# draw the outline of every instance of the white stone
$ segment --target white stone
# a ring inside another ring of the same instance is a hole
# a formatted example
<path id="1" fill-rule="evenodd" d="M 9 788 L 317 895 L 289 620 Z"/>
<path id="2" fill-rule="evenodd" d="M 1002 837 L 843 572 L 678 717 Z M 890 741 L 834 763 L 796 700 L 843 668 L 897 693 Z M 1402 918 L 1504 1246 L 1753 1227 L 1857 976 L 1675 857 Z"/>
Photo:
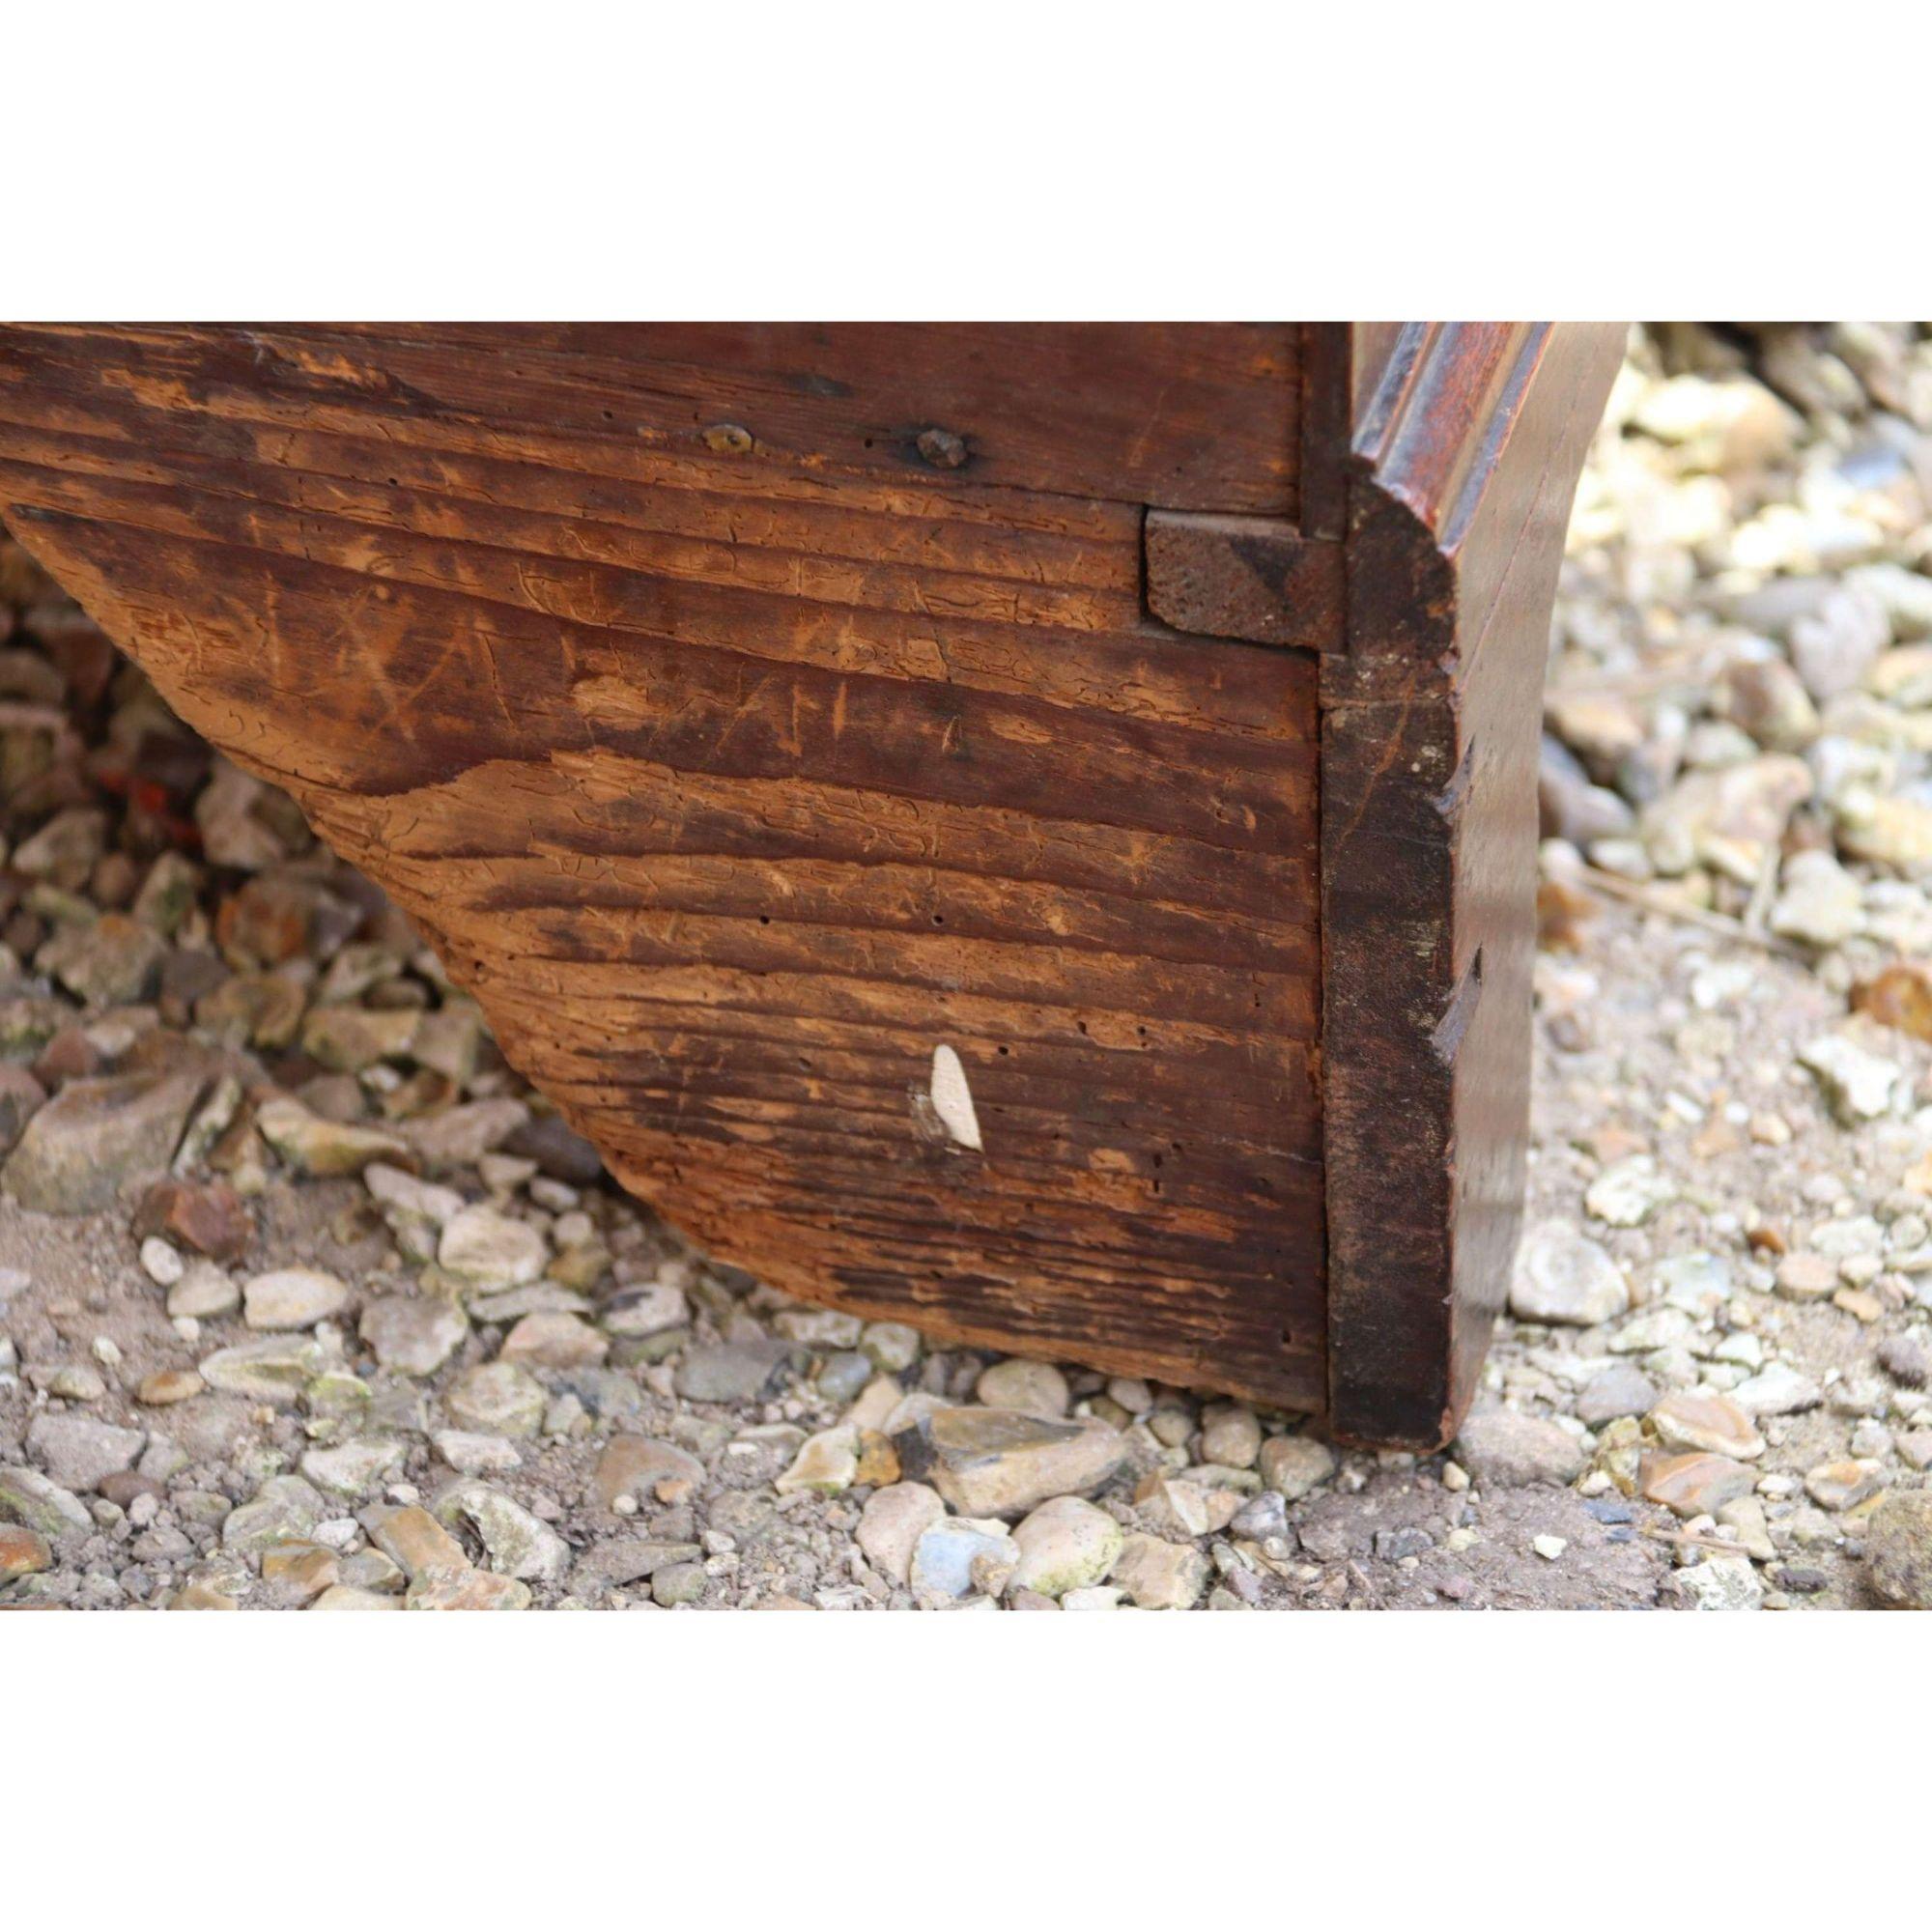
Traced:
<path id="1" fill-rule="evenodd" d="M 246 1281 L 242 1292 L 246 1325 L 260 1329 L 291 1330 L 306 1328 L 345 1312 L 354 1299 L 349 1286 L 331 1272 L 305 1266 L 296 1266 L 268 1272 Z"/>

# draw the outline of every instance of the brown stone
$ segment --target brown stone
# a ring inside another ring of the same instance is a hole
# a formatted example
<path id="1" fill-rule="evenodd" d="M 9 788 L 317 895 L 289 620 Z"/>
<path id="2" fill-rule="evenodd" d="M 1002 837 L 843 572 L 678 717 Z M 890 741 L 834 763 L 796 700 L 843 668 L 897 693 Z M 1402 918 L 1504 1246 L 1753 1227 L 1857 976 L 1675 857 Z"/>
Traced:
<path id="1" fill-rule="evenodd" d="M 1855 986 L 1850 1001 L 1854 1010 L 1864 1012 L 1878 1022 L 1924 1040 L 1932 1040 L 1932 972 L 1918 964 L 1897 963 L 1887 966 L 1877 976 Z"/>
<path id="2" fill-rule="evenodd" d="M 1767 1445 L 1748 1416 L 1737 1404 L 1721 1396 L 1677 1391 L 1657 1404 L 1649 1415 L 1649 1424 L 1665 1448 L 1683 1451 L 1699 1451 L 1746 1462 L 1761 1457 Z"/>
<path id="3" fill-rule="evenodd" d="M 613 1437 L 601 1456 L 591 1482 L 591 1492 L 601 1507 L 610 1511 L 620 1495 L 641 1499 L 656 1492 L 661 1482 L 684 1482 L 695 1488 L 702 1484 L 705 1470 L 695 1457 L 669 1443 L 633 1435 Z"/>
<path id="4" fill-rule="evenodd" d="M 280 1585 L 299 1602 L 308 1602 L 335 1584 L 339 1574 L 339 1560 L 334 1550 L 315 1546 L 288 1545 L 267 1550 L 263 1553 L 262 1572 L 265 1582 Z"/>
<path id="5" fill-rule="evenodd" d="M 14 1523 L 0 1522 L 0 1587 L 9 1584 L 25 1576 L 48 1570 L 52 1561 L 51 1548 L 45 1538 L 33 1529 Z"/>
<path id="6" fill-rule="evenodd" d="M 1756 1473 L 1747 1464 L 1721 1455 L 1700 1452 L 1646 1454 L 1641 1460 L 1638 1482 L 1643 1495 L 1685 1519 L 1715 1512 L 1724 1504 L 1753 1492 Z"/>
<path id="7" fill-rule="evenodd" d="M 154 1373 L 143 1378 L 136 1389 L 136 1401 L 144 1406 L 167 1406 L 186 1401 L 204 1392 L 207 1386 L 200 1375 L 190 1369 L 172 1369 Z"/>
<path id="8" fill-rule="evenodd" d="M 154 1183 L 142 1198 L 134 1218 L 133 1231 L 138 1239 L 159 1235 L 179 1246 L 217 1261 L 233 1261 L 245 1253 L 255 1235 L 253 1220 L 240 1195 L 225 1180 L 199 1182 L 169 1176 Z"/>

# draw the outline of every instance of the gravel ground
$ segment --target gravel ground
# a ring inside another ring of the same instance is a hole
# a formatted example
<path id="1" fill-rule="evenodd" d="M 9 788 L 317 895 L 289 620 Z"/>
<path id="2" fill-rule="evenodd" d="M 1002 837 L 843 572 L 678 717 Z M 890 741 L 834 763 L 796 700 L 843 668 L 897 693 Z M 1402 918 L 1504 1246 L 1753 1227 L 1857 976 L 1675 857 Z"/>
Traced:
<path id="1" fill-rule="evenodd" d="M 291 806 L 212 756 L 3 537 L 0 571 L 0 1606 L 208 1608 L 1805 1608 L 1932 1603 L 1932 345 L 1910 327 L 1668 327 L 1637 334 L 1579 496 L 1556 630 L 1546 751 L 1534 1140 L 1527 1236 L 1477 1409 L 1449 1456 L 1339 1454 L 1294 1419 L 1077 1370 L 923 1347 L 915 1332 L 798 1305 L 694 1251 L 603 1179 L 593 1155 L 505 1065 L 475 1012 L 377 891 L 315 847 Z"/>

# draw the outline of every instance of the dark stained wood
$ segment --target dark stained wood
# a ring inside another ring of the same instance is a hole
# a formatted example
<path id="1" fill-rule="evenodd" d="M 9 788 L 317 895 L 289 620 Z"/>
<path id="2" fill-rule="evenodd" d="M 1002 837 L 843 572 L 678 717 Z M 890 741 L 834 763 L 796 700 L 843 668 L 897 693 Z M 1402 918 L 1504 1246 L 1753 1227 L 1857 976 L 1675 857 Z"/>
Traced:
<path id="1" fill-rule="evenodd" d="M 1358 396 L 1349 539 L 1347 650 L 1322 658 L 1323 1090 L 1332 1426 L 1345 1436 L 1430 1448 L 1450 1437 L 1472 1394 L 1493 1317 L 1505 1296 L 1520 1209 L 1526 1139 L 1535 841 L 1534 779 L 1549 613 L 1574 484 L 1620 357 L 1622 328 L 1608 326 L 1414 325 L 1366 346 L 1378 378 Z"/>
<path id="2" fill-rule="evenodd" d="M 1184 632 L 1320 650 L 1338 647 L 1344 638 L 1344 549 L 1340 540 L 1305 538 L 1294 526 L 1274 520 L 1150 510 L 1146 526 L 1146 582 L 1149 610 L 1155 618 Z"/>
<path id="3" fill-rule="evenodd" d="M 0 327 L 0 515 L 211 741 L 297 797 L 321 835 L 388 887 L 485 1007 L 509 1056 L 599 1145 L 620 1179 L 714 1249 L 796 1293 L 930 1332 L 1331 1413 L 1345 1435 L 1433 1447 L 1466 1403 L 1515 1236 L 1526 1105 L 1536 733 L 1542 653 L 1570 489 L 1615 362 L 1617 331 L 1524 325 L 468 325 Z M 935 1048 L 963 1065 L 982 1146 L 950 1132 L 930 1092 Z"/>
<path id="4" fill-rule="evenodd" d="M 208 438 L 229 423 L 350 431 L 442 455 L 563 437 L 577 447 L 570 473 L 586 477 L 646 450 L 736 457 L 754 469 L 777 465 L 829 477 L 871 475 L 930 485 L 989 484 L 1175 508 L 1294 517 L 1299 458 L 1300 331 L 1287 324 L 867 325 L 374 325 L 10 329 L 9 370 L 43 391 L 87 378 L 108 343 L 128 397 L 161 412 L 203 415 Z"/>
<path id="5" fill-rule="evenodd" d="M 282 347 L 252 376 L 255 331 L 0 332 L 0 517 L 141 663 L 188 723 L 298 799 L 320 834 L 387 886 L 483 1002 L 508 1053 L 603 1150 L 620 1179 L 717 1250 L 794 1292 L 940 1333 L 1317 1409 L 1325 1390 L 1319 1105 L 1315 663 L 1305 654 L 1177 636 L 1142 614 L 1141 505 L 990 484 L 975 474 L 869 475 L 780 454 L 613 440 L 588 420 L 619 341 L 546 345 L 548 378 L 582 407 L 493 396 L 467 342 L 438 384 L 435 344 L 358 337 L 352 372 L 319 357 L 308 395 Z M 937 1046 L 963 1063 L 984 1151 L 950 1139 L 928 1094 Z"/>

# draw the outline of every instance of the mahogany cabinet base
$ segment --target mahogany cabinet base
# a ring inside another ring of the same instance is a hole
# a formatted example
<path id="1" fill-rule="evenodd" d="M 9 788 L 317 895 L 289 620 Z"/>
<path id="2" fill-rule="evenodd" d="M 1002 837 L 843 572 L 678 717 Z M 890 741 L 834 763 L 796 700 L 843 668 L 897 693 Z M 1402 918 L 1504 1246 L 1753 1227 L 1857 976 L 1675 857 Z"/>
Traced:
<path id="1" fill-rule="evenodd" d="M 0 327 L 0 516 L 209 740 L 296 797 L 322 837 L 387 887 L 485 1007 L 505 1051 L 638 1193 L 716 1251 L 793 1293 L 966 1343 L 1064 1358 L 1323 1415 L 1345 1436 L 1429 1448 L 1448 1437 L 1470 1392 L 1516 1236 L 1526 1117 L 1537 689 L 1568 501 L 1621 341 L 1607 327 L 1408 325 Z"/>

